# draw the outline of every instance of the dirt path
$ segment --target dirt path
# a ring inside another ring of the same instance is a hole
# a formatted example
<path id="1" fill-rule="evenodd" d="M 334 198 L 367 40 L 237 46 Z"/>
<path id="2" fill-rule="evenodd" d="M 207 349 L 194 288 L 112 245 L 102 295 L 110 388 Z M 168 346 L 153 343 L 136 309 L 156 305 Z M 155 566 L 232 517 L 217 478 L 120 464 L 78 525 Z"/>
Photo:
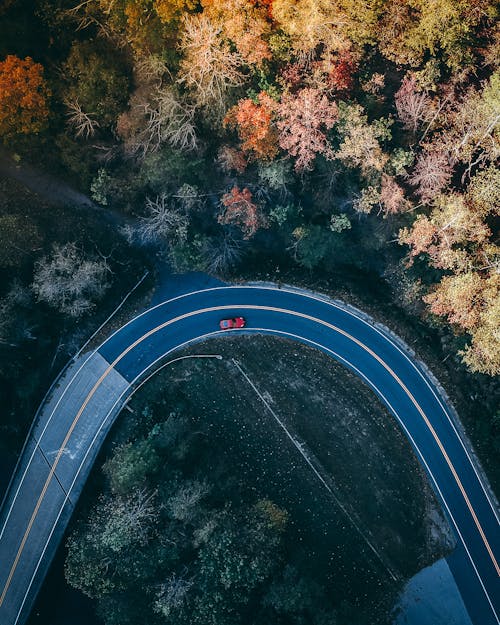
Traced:
<path id="1" fill-rule="evenodd" d="M 107 222 L 117 225 L 123 225 L 129 221 L 126 217 L 114 211 L 101 207 L 84 194 L 79 192 L 63 181 L 47 173 L 24 161 L 16 162 L 12 154 L 0 148 L 0 176 L 14 179 L 31 191 L 53 204 L 67 207 L 72 206 L 80 209 L 97 211 Z"/>

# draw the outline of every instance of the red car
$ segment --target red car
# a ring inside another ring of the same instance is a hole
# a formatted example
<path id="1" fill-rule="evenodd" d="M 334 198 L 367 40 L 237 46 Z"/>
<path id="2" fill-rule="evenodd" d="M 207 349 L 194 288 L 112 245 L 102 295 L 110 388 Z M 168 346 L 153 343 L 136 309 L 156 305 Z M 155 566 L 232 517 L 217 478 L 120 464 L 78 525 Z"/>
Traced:
<path id="1" fill-rule="evenodd" d="M 245 327 L 246 322 L 245 318 L 241 317 L 234 317 L 236 318 L 222 319 L 219 324 L 222 330 L 232 329 L 236 329 Z"/>

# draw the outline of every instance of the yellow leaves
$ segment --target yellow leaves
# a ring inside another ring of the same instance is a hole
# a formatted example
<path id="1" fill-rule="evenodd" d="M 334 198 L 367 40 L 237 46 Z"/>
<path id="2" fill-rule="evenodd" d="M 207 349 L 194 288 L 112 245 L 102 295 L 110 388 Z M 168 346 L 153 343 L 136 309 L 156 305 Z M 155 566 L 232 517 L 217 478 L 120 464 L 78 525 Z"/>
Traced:
<path id="1" fill-rule="evenodd" d="M 154 8 L 161 21 L 166 24 L 173 21 L 181 18 L 183 14 L 194 10 L 198 5 L 197 0 L 155 0 L 154 4 Z"/>
<path id="2" fill-rule="evenodd" d="M 428 296 L 423 298 L 425 302 L 429 304 L 432 312 L 446 317 L 450 323 L 455 324 L 469 332 L 472 339 L 470 344 L 460 353 L 464 362 L 472 371 L 495 375 L 500 373 L 500 276 L 494 272 L 490 276 L 482 277 L 479 273 L 471 272 L 444 277 Z"/>
<path id="3" fill-rule="evenodd" d="M 265 7 L 258 7 L 250 0 L 202 0 L 203 12 L 208 18 L 220 28 L 225 38 L 233 42 L 238 52 L 247 64 L 261 65 L 264 59 L 271 59 L 271 54 L 265 38 L 270 34 L 270 25 L 267 19 L 267 12 Z"/>
<path id="4" fill-rule="evenodd" d="M 18 134 L 31 134 L 40 132 L 45 126 L 49 114 L 47 103 L 50 92 L 43 77 L 43 66 L 36 63 L 29 57 L 23 60 L 13 55 L 9 55 L 0 65 L 0 136 L 8 137 Z"/>
<path id="5" fill-rule="evenodd" d="M 329 50 L 345 50 L 351 46 L 345 34 L 345 25 L 349 21 L 346 14 L 335 0 L 274 0 L 272 7 L 273 17 L 284 32 L 290 36 L 293 46 L 297 52 L 307 56 L 312 54 L 318 45 L 322 45 Z"/>

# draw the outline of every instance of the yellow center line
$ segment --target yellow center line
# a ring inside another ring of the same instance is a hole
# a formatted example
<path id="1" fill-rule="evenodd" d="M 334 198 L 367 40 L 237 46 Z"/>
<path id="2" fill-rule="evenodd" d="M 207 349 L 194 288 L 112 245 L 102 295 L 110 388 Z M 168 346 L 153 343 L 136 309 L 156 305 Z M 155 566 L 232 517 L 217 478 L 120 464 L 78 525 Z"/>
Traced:
<path id="1" fill-rule="evenodd" d="M 244 305 L 238 304 L 209 307 L 186 313 L 160 324 L 137 339 L 122 352 L 107 368 L 96 382 L 78 411 L 66 435 L 48 475 L 21 542 L 0 598 L 0 608 L 3 603 L 25 545 L 44 497 L 68 442 L 83 412 L 99 387 L 115 366 L 132 350 L 138 345 L 157 332 L 181 320 L 203 313 L 241 308 L 253 310 L 263 310 L 281 313 L 303 318 L 327 327 L 344 336 L 359 346 L 379 362 L 397 382 L 408 396 L 423 419 L 436 442 L 461 492 L 477 528 L 498 574 L 500 577 L 500 568 L 462 483 L 444 447 L 432 425 L 422 409 L 410 391 L 393 370 L 372 350 L 359 340 L 340 328 L 330 323 L 307 314 L 276 307 L 256 305 Z"/>

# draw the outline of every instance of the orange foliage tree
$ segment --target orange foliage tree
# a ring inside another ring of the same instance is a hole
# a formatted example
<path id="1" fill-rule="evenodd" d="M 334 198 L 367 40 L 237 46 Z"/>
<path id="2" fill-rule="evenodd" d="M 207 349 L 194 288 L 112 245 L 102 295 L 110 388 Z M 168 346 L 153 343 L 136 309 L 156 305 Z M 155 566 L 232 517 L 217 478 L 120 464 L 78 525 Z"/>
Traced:
<path id="1" fill-rule="evenodd" d="M 222 198 L 223 211 L 218 218 L 219 223 L 226 225 L 232 224 L 238 227 L 243 233 L 245 239 L 252 237 L 258 229 L 266 225 L 264 218 L 259 212 L 257 205 L 252 200 L 252 195 L 248 188 L 243 188 L 241 191 L 238 186 L 234 186 L 230 192 L 225 194 Z"/>
<path id="2" fill-rule="evenodd" d="M 233 42 L 238 52 L 247 64 L 254 65 L 261 65 L 264 59 L 271 59 L 271 54 L 266 39 L 270 32 L 270 25 L 267 18 L 268 14 L 267 8 L 261 6 L 250 0 L 202 0 L 205 15 L 220 27 L 225 37 Z"/>
<path id="3" fill-rule="evenodd" d="M 29 57 L 21 59 L 13 55 L 8 55 L 4 61 L 0 63 L 0 136 L 9 137 L 18 134 L 35 134 L 42 130 L 48 118 L 49 113 L 47 103 L 50 93 L 43 76 L 43 66 L 35 62 Z"/>
<path id="4" fill-rule="evenodd" d="M 246 152 L 253 152 L 257 158 L 272 160 L 278 152 L 277 133 L 272 124 L 272 116 L 277 107 L 277 103 L 264 92 L 260 92 L 257 97 L 258 103 L 251 99 L 242 99 L 227 114 L 224 121 L 226 125 L 237 128 L 240 139 L 242 143 L 241 147 Z"/>

